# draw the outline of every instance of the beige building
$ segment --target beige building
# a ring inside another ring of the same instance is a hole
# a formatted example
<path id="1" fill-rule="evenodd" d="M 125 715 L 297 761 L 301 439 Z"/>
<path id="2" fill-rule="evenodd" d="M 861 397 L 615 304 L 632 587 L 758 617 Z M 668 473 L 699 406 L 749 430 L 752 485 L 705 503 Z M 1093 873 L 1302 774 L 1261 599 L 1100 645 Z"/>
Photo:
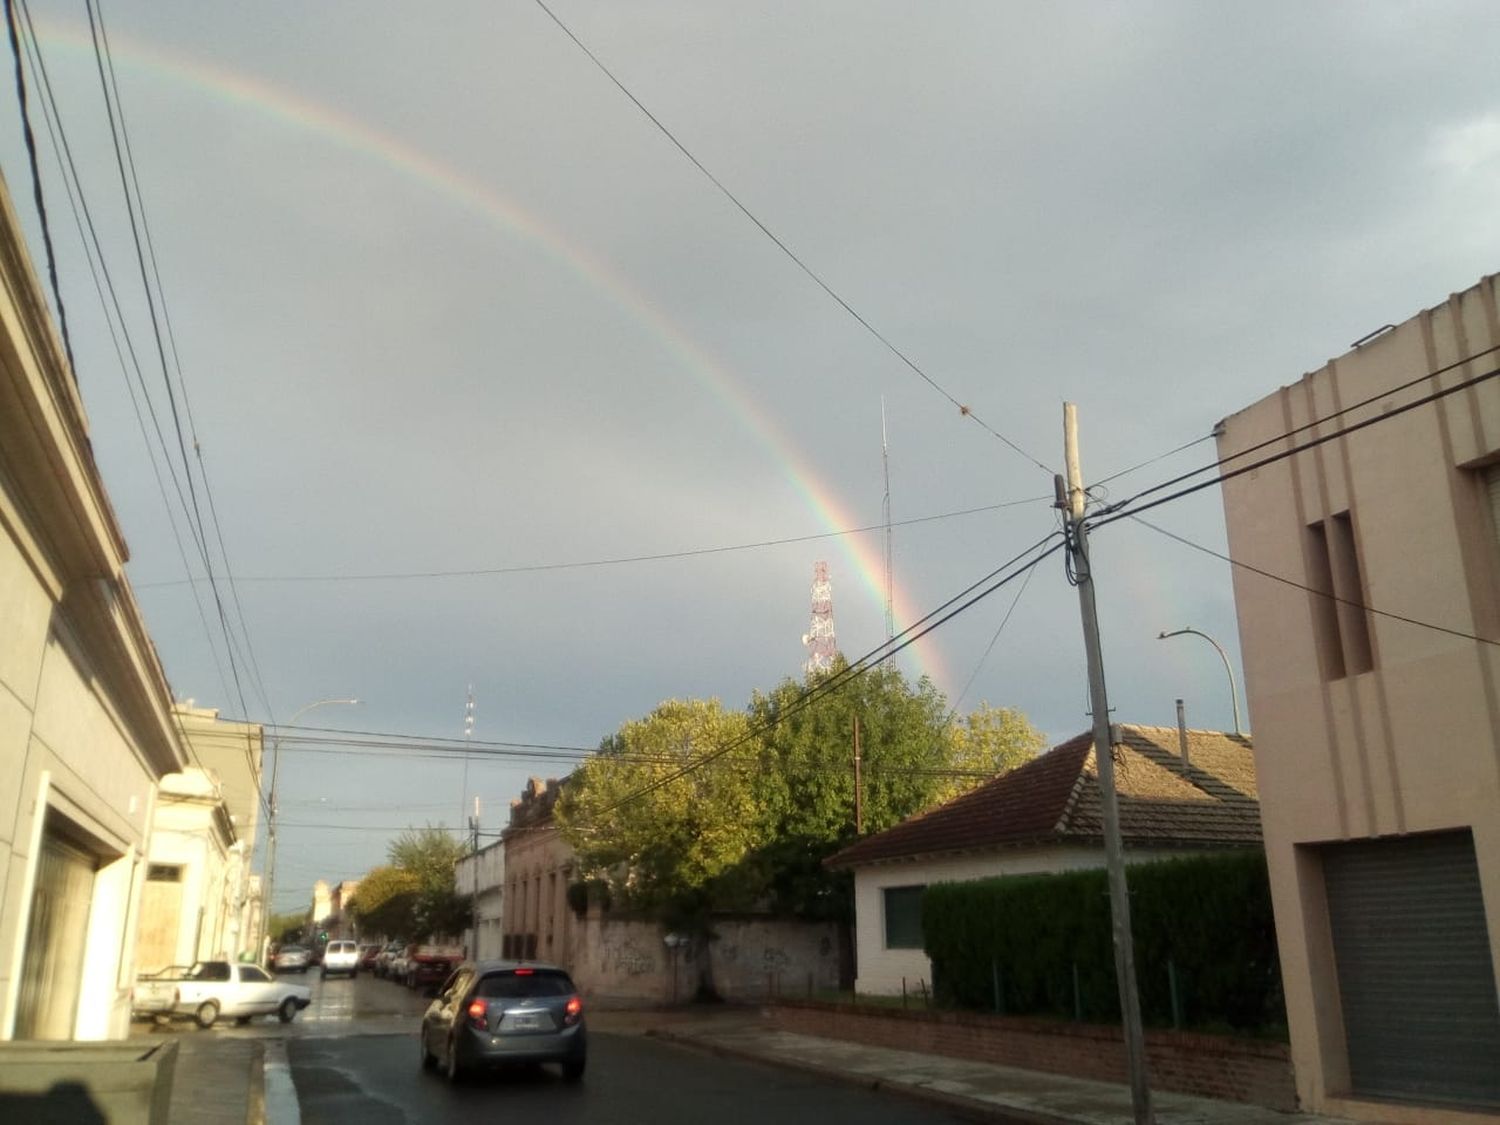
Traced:
<path id="1" fill-rule="evenodd" d="M 237 841 L 217 778 L 202 768 L 192 768 L 166 776 L 160 784 L 148 849 L 149 864 L 140 906 L 136 956 L 137 973 L 148 973 L 201 960 L 227 960 L 239 952 L 230 944 L 238 941 L 243 845 Z"/>
<path id="2" fill-rule="evenodd" d="M 171 695 L 124 571 L 128 551 L 92 456 L 84 408 L 26 251 L 8 196 L 0 190 L 0 571 L 0 1038 L 107 1039 L 126 1035 L 134 973 L 134 938 L 157 782 L 189 766 L 187 748 L 171 717 Z"/>
<path id="3" fill-rule="evenodd" d="M 520 798 L 511 802 L 509 826 L 503 832 L 505 889 L 501 908 L 504 919 L 501 956 L 532 958 L 567 965 L 571 958 L 573 928 L 577 917 L 566 900 L 574 862 L 574 853 L 553 824 L 552 811 L 565 782 L 530 778 Z"/>
<path id="4" fill-rule="evenodd" d="M 1500 1112 L 1500 1012 L 1494 966 L 1500 962 L 1500 523 L 1500 380 L 1486 379 L 1406 411 L 1402 407 L 1500 368 L 1500 308 L 1492 276 L 1225 420 L 1218 443 L 1228 471 L 1305 446 L 1223 483 L 1235 589 L 1294 1061 L 1303 1106 L 1365 1118 L 1431 1122 L 1439 1105 Z"/>

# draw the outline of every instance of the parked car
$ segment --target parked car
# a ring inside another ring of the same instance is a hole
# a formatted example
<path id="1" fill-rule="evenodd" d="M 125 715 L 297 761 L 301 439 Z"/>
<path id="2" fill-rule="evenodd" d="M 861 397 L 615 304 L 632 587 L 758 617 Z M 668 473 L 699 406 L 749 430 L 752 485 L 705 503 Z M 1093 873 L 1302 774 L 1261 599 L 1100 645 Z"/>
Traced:
<path id="1" fill-rule="evenodd" d="M 324 980 L 331 975 L 346 974 L 352 978 L 357 974 L 359 955 L 357 943 L 351 940 L 336 940 L 329 942 L 324 952 L 321 971 L 321 976 Z"/>
<path id="2" fill-rule="evenodd" d="M 405 948 L 401 942 L 390 942 L 376 955 L 375 964 L 375 971 L 377 976 L 386 977 L 390 975 L 389 970 L 391 963 Z"/>
<path id="3" fill-rule="evenodd" d="M 233 1018 L 243 1025 L 256 1015 L 276 1013 L 283 1023 L 288 1023 L 310 1003 L 311 993 L 307 986 L 278 981 L 257 965 L 219 961 L 196 963 L 185 975 L 175 978 L 158 975 L 139 979 L 132 991 L 132 1015 L 158 1017 L 192 1017 L 202 1029 L 212 1027 L 221 1016 Z"/>
<path id="4" fill-rule="evenodd" d="M 366 944 L 360 946 L 357 966 L 359 971 L 372 972 L 377 955 L 381 952 L 382 946 L 378 944 Z"/>
<path id="5" fill-rule="evenodd" d="M 284 945 L 278 949 L 273 958 L 272 967 L 276 972 L 306 972 L 311 962 L 310 952 L 307 948 L 296 945 Z"/>
<path id="6" fill-rule="evenodd" d="M 582 1001 L 569 975 L 559 967 L 535 962 L 491 961 L 461 964 L 424 1014 L 419 1041 L 421 1063 L 425 1070 L 440 1065 L 450 1081 L 457 1082 L 469 1071 L 509 1064 L 560 1063 L 564 1082 L 575 1083 L 583 1077 L 588 1053 Z"/>
<path id="7" fill-rule="evenodd" d="M 408 988 L 429 987 L 443 984 L 464 959 L 464 951 L 461 947 L 449 946 L 425 945 L 415 947 L 406 960 L 404 982 Z"/>
<path id="8" fill-rule="evenodd" d="M 388 963 L 385 974 L 387 978 L 401 983 L 405 983 L 410 951 L 416 947 L 403 947 L 393 954 Z"/>

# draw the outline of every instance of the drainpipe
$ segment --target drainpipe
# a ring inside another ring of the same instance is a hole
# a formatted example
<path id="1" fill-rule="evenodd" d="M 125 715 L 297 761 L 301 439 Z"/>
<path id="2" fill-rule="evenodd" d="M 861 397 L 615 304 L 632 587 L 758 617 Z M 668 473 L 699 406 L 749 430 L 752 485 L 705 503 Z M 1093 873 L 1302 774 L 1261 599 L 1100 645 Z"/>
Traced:
<path id="1" fill-rule="evenodd" d="M 1190 766 L 1189 752 L 1184 703 L 1183 699 L 1179 698 L 1176 702 L 1176 706 L 1179 742 L 1182 765 L 1185 771 Z"/>

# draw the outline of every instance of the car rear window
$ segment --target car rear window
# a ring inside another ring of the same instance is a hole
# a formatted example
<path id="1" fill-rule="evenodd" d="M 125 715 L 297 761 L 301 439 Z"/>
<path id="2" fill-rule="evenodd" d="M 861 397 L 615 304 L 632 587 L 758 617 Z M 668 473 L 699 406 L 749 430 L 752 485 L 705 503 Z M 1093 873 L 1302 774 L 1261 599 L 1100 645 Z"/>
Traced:
<path id="1" fill-rule="evenodd" d="M 516 999 L 570 995 L 574 990 L 573 983 L 567 975 L 560 972 L 535 970 L 519 972 L 509 971 L 489 974 L 481 979 L 475 991 L 475 996 L 488 999 Z"/>
<path id="2" fill-rule="evenodd" d="M 339 953 L 347 953 L 355 951 L 355 943 L 344 941 L 332 942 L 329 948 L 330 952 Z"/>

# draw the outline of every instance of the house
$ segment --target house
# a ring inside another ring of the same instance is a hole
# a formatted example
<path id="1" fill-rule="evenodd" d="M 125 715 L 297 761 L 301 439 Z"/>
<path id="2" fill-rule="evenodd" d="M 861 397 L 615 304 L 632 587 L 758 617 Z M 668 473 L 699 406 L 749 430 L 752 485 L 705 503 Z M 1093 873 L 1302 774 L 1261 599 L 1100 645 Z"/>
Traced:
<path id="1" fill-rule="evenodd" d="M 237 931 L 245 844 L 237 840 L 217 777 L 205 769 L 195 767 L 165 776 L 160 783 L 148 848 L 148 867 L 140 906 L 136 953 L 137 973 L 148 973 L 201 960 L 223 960 L 232 956 L 226 941 L 239 936 L 229 932 L 233 922 Z"/>
<path id="2" fill-rule="evenodd" d="M 566 899 L 575 855 L 554 824 L 551 814 L 566 780 L 529 778 L 520 798 L 511 802 L 509 826 L 503 831 L 503 871 L 506 882 L 502 906 L 503 921 L 502 956 L 533 958 L 567 965 L 575 916 Z"/>
<path id="3" fill-rule="evenodd" d="M 495 959 L 501 957 L 504 946 L 504 920 L 503 913 L 505 870 L 505 845 L 501 839 L 460 858 L 455 865 L 455 888 L 458 894 L 472 896 L 472 925 L 464 931 L 463 943 L 475 959 Z"/>
<path id="4" fill-rule="evenodd" d="M 1310 1111 L 1367 1117 L 1407 1121 L 1432 1120 L 1437 1105 L 1500 1110 L 1500 1023 L 1495 966 L 1500 963 L 1500 475 L 1500 379 L 1500 311 L 1493 275 L 1224 420 L 1217 445 L 1226 470 L 1249 469 L 1222 484 L 1235 593 L 1293 1058 L 1301 1102 Z"/>
<path id="5" fill-rule="evenodd" d="M 1104 867 L 1102 808 L 1091 733 L 1084 733 L 946 803 L 852 844 L 824 861 L 831 868 L 852 871 L 855 884 L 857 992 L 894 995 L 932 981 L 932 966 L 924 951 L 920 915 L 921 892 L 932 883 Z M 1194 853 L 1261 845 L 1256 779 L 1248 737 L 1207 731 L 1132 725 L 1114 727 L 1121 829 L 1128 862 L 1144 862 Z"/>
<path id="6" fill-rule="evenodd" d="M 91 451 L 89 430 L 77 383 L 52 324 L 9 197 L 0 187 L 0 1039 L 122 1039 L 128 1031 L 137 914 L 147 869 L 146 850 L 159 780 L 190 766 L 189 748 L 172 718 L 170 691 L 125 572 L 128 550 Z"/>

